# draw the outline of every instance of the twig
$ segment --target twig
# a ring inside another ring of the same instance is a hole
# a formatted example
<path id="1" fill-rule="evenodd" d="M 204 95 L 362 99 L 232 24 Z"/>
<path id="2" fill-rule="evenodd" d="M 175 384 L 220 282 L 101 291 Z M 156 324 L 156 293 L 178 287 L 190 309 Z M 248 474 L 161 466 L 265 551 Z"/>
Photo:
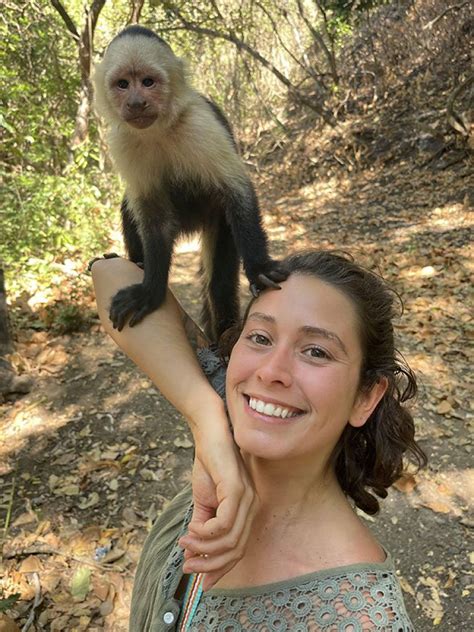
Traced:
<path id="1" fill-rule="evenodd" d="M 125 572 L 126 568 L 109 564 L 102 564 L 85 558 L 74 556 L 52 548 L 35 548 L 28 548 L 11 552 L 4 555 L 4 559 L 12 559 L 32 555 L 58 555 L 67 559 L 105 571 Z"/>
<path id="2" fill-rule="evenodd" d="M 35 591 L 35 597 L 28 618 L 22 628 L 21 632 L 26 632 L 30 628 L 34 621 L 35 616 L 35 612 L 38 607 L 42 601 L 41 592 L 41 585 L 39 579 L 38 573 L 34 572 L 32 575 Z"/>
<path id="3" fill-rule="evenodd" d="M 448 7 L 440 14 L 435 18 L 423 26 L 423 30 L 430 29 L 440 20 L 447 14 L 452 11 L 458 11 L 469 4 L 469 0 L 467 0 L 459 4 Z"/>
<path id="4" fill-rule="evenodd" d="M 470 131 L 461 117 L 454 109 L 454 104 L 457 98 L 468 86 L 474 82 L 474 73 L 473 73 L 457 86 L 457 88 L 453 91 L 448 100 L 447 107 L 447 112 L 448 122 L 455 130 L 460 132 L 465 136 L 469 135 Z"/>
<path id="5" fill-rule="evenodd" d="M 5 540 L 7 535 L 8 530 L 11 519 L 14 495 L 16 483 L 16 474 L 14 474 L 12 480 L 12 485 L 10 495 L 8 502 L 7 512 L 5 520 L 5 524 L 3 532 L 3 536 L 2 540 Z"/>

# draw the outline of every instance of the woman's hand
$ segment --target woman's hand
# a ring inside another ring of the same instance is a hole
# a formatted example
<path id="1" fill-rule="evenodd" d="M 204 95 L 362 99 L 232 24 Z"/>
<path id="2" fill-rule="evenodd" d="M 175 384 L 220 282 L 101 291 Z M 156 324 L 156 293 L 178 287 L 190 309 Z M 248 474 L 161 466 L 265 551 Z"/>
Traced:
<path id="1" fill-rule="evenodd" d="M 180 545 L 185 549 L 184 573 L 205 573 L 203 584 L 204 590 L 208 590 L 242 558 L 257 507 L 257 497 L 240 455 L 232 439 L 226 437 L 221 441 L 207 442 L 205 449 L 201 450 L 198 442 L 196 448 L 196 455 L 193 471 L 193 491 L 194 509 L 188 532 L 180 541 Z"/>

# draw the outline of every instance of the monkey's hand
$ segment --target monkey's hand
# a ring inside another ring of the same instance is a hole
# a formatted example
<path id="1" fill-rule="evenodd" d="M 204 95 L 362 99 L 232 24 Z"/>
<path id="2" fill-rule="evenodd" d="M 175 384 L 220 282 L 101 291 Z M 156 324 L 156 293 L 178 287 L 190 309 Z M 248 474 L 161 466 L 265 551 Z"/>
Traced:
<path id="1" fill-rule="evenodd" d="M 185 550 L 184 554 L 185 560 L 184 569 L 185 573 L 198 572 L 205 573 L 203 585 L 204 590 L 208 590 L 240 560 L 244 553 L 252 522 L 258 507 L 257 499 L 251 482 L 234 441 L 220 445 L 214 452 L 208 442 L 202 460 L 196 455 L 193 470 L 193 492 L 194 510 L 187 534 L 180 539 L 180 544 Z"/>
<path id="2" fill-rule="evenodd" d="M 161 299 L 155 292 L 151 291 L 143 284 L 134 284 L 118 291 L 113 298 L 111 303 L 109 316 L 114 328 L 121 332 L 128 319 L 130 328 L 137 324 L 147 315 L 159 308 L 164 299 L 164 294 Z"/>
<path id="3" fill-rule="evenodd" d="M 270 259 L 263 266 L 259 266 L 256 270 L 247 274 L 250 284 L 250 290 L 255 299 L 264 289 L 281 289 L 279 284 L 287 279 L 290 273 L 277 261 Z"/>

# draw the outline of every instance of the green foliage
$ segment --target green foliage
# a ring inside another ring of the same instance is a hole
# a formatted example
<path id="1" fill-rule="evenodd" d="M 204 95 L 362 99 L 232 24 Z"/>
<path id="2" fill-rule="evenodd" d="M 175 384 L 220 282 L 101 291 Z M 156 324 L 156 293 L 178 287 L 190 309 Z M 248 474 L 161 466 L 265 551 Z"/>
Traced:
<path id="1" fill-rule="evenodd" d="M 67 299 L 60 299 L 50 303 L 46 306 L 45 313 L 43 317 L 44 324 L 48 330 L 50 330 L 59 335 L 67 334 L 87 330 L 96 316 L 95 312 L 85 306 L 85 295 L 83 289 L 77 288 L 73 285 L 72 290 L 68 294 Z"/>
<path id="2" fill-rule="evenodd" d="M 76 53 L 74 42 L 56 22 L 48 5 L 40 8 L 33 2 L 18 0 L 17 4 L 9 3 L 2 9 L 2 19 L 0 23 L 0 38 L 2 42 L 0 57 L 0 124 L 4 129 L 0 159 L 6 169 L 33 167 L 58 172 L 67 160 L 68 143 L 73 130 L 79 77 L 77 71 L 71 72 L 71 55 L 73 59 Z"/>
<path id="3" fill-rule="evenodd" d="M 14 292 L 27 288 L 34 278 L 40 277 L 46 285 L 57 272 L 56 264 L 60 264 L 66 259 L 80 258 L 86 264 L 107 242 L 110 229 L 110 217 L 114 215 L 107 194 L 110 179 L 89 170 L 86 175 L 74 167 L 70 169 L 67 175 L 43 175 L 30 170 L 20 174 L 4 173 L 4 204 L 0 219 L 2 237 L 0 243 L 0 258 L 6 264 L 10 289 Z M 114 207 L 117 200 L 113 199 Z"/>
<path id="4" fill-rule="evenodd" d="M 348 23 L 350 19 L 358 14 L 368 11 L 384 4 L 387 4 L 389 0 L 322 0 L 320 3 L 323 9 L 332 11 L 335 19 Z"/>
<path id="5" fill-rule="evenodd" d="M 21 595 L 18 593 L 10 595 L 8 598 L 2 599 L 0 599 L 0 613 L 6 612 L 8 610 L 12 608 L 19 599 Z"/>

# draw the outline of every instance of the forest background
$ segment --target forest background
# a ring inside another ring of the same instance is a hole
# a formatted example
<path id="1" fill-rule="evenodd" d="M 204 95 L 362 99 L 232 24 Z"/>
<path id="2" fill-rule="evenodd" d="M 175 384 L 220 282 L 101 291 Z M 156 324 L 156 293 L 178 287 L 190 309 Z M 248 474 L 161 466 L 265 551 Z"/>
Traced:
<path id="1" fill-rule="evenodd" d="M 156 512 L 187 480 L 192 453 L 184 422 L 105 337 L 96 316 L 86 262 L 99 253 L 121 249 L 118 211 L 122 189 L 107 156 L 103 132 L 93 112 L 90 74 L 115 32 L 135 21 L 158 31 L 187 62 L 194 86 L 217 102 L 231 120 L 242 154 L 258 190 L 274 254 L 309 246 L 343 248 L 383 274 L 405 299 L 405 313 L 397 325 L 401 347 L 421 379 L 422 391 L 415 409 L 418 433 L 431 464 L 421 473 L 409 472 L 392 490 L 379 518 L 365 517 L 394 556 L 409 609 L 417 630 L 468 627 L 468 600 L 472 590 L 472 518 L 467 514 L 473 497 L 468 380 L 470 361 L 465 344 L 470 331 L 469 301 L 471 212 L 473 199 L 473 76 L 471 56 L 474 28 L 471 3 L 460 0 L 216 0 L 195 2 L 150 0 L 4 0 L 0 22 L 1 51 L 0 106 L 2 200 L 0 222 L 0 527 L 2 535 L 2 571 L 0 581 L 0 630 L 124 630 L 133 575 L 143 538 Z M 173 288 L 192 315 L 198 314 L 196 241 L 180 244 L 173 269 Z"/>

